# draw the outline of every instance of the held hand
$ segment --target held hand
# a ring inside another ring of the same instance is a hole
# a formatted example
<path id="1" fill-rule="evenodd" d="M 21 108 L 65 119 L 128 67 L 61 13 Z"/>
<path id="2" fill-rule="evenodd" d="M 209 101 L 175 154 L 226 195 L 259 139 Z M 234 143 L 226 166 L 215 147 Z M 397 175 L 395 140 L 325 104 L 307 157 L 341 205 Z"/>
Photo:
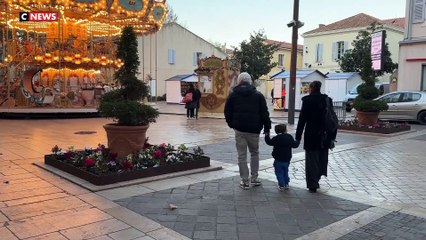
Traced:
<path id="1" fill-rule="evenodd" d="M 295 139 L 297 140 L 295 140 L 297 147 L 295 148 L 299 147 L 300 143 L 300 140 Z"/>
<path id="2" fill-rule="evenodd" d="M 335 147 L 335 143 L 338 141 L 334 140 L 331 140 L 330 146 L 330 150 L 333 150 Z"/>

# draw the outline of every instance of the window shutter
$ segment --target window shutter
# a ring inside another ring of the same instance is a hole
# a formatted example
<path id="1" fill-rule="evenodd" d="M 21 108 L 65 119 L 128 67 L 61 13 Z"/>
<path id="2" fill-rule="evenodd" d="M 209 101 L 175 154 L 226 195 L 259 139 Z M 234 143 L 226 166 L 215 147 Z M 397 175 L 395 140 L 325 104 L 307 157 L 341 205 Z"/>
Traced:
<path id="1" fill-rule="evenodd" d="M 319 51 L 319 44 L 316 44 L 315 47 L 315 57 L 314 61 L 317 63 L 318 62 L 318 58 L 320 57 L 318 57 L 319 53 L 318 55 Z"/>
<path id="2" fill-rule="evenodd" d="M 424 22 L 425 16 L 425 4 L 426 4 L 425 0 L 414 0 L 413 9 L 413 17 L 412 22 L 415 23 L 420 23 Z"/>
<path id="3" fill-rule="evenodd" d="M 345 41 L 344 44 L 344 50 L 343 55 L 348 49 L 349 45 L 348 41 Z"/>
<path id="4" fill-rule="evenodd" d="M 172 49 L 168 49 L 168 62 L 169 64 L 173 64 L 172 59 Z"/>
<path id="5" fill-rule="evenodd" d="M 332 62 L 336 61 L 336 60 L 338 57 L 337 46 L 337 42 L 333 42 L 332 45 Z"/>
<path id="6" fill-rule="evenodd" d="M 176 62 L 176 53 L 175 49 L 172 49 L 172 64 L 175 64 Z"/>
<path id="7" fill-rule="evenodd" d="M 323 45 L 321 42 L 319 45 L 319 51 L 320 49 L 319 54 L 319 62 L 322 63 L 323 61 Z"/>
<path id="8" fill-rule="evenodd" d="M 168 63 L 171 64 L 175 64 L 175 57 L 176 59 L 175 54 L 175 49 L 168 49 Z"/>
<path id="9" fill-rule="evenodd" d="M 197 60 L 197 52 L 194 52 L 193 55 L 193 66 L 197 66 L 198 65 L 197 62 L 198 58 Z"/>

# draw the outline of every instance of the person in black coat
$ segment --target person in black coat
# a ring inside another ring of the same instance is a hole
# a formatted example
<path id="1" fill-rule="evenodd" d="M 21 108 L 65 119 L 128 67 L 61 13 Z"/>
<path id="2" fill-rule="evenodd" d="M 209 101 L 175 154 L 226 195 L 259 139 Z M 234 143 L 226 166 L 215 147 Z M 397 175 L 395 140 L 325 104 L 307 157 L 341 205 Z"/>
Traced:
<path id="1" fill-rule="evenodd" d="M 200 106 L 200 101 L 202 96 L 200 90 L 199 91 L 197 84 L 194 88 L 193 96 L 195 103 L 195 118 L 198 119 L 198 115 Z"/>
<path id="2" fill-rule="evenodd" d="M 265 134 L 265 141 L 267 145 L 273 146 L 273 150 L 272 155 L 274 159 L 273 165 L 275 170 L 275 174 L 278 182 L 278 186 L 279 190 L 285 190 L 289 189 L 289 183 L 290 179 L 288 174 L 288 170 L 289 166 L 292 156 L 292 148 L 297 148 L 301 142 L 295 140 L 291 135 L 287 133 L 287 128 L 285 124 L 279 124 L 275 126 L 275 131 L 278 135 L 271 139 L 269 134 Z"/>
<path id="3" fill-rule="evenodd" d="M 326 106 L 327 101 L 329 101 L 332 107 L 332 99 L 325 94 L 321 94 L 320 90 L 322 85 L 320 81 L 313 81 L 309 86 L 310 94 L 302 98 L 302 107 L 299 116 L 296 133 L 296 140 L 301 141 L 303 131 L 304 133 L 305 165 L 307 187 L 310 192 L 316 192 L 319 187 L 319 181 L 322 175 L 327 176 L 328 158 L 329 149 L 336 138 L 337 131 L 326 139 L 324 140 L 322 136 L 325 128 L 325 124 L 322 116 L 323 116 Z"/>
<path id="4" fill-rule="evenodd" d="M 192 95 L 192 100 L 189 102 L 185 103 L 185 107 L 187 110 L 187 118 L 190 119 L 194 119 L 194 111 L 196 107 L 197 103 L 196 99 L 195 101 L 194 93 L 195 91 L 194 86 L 191 82 L 189 85 L 189 89 L 186 91 L 185 95 L 189 93 Z"/>
<path id="5" fill-rule="evenodd" d="M 235 131 L 236 146 L 238 155 L 238 163 L 241 180 L 240 187 L 244 189 L 250 189 L 250 184 L 258 187 L 262 183 L 258 180 L 259 158 L 259 134 L 263 128 L 265 133 L 269 133 L 271 126 L 267 104 L 265 98 L 261 93 L 257 91 L 255 87 L 251 85 L 251 77 L 248 73 L 244 72 L 238 76 L 239 84 L 233 88 L 233 92 L 229 95 L 225 104 L 224 113 L 227 125 Z M 249 175 L 249 170 L 247 164 L 247 147 L 251 155 L 250 166 L 251 178 Z"/>

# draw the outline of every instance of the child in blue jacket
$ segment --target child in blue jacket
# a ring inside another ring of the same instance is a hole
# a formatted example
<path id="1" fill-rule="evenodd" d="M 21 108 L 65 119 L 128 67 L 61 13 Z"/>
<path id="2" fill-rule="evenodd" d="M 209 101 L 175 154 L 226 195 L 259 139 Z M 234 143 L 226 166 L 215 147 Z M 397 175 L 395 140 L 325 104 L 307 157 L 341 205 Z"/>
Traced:
<path id="1" fill-rule="evenodd" d="M 279 190 L 285 190 L 289 189 L 289 183 L 290 179 L 288 174 L 288 170 L 289 166 L 292 156 L 292 148 L 297 148 L 301 142 L 294 140 L 293 136 L 287 133 L 287 126 L 284 124 L 279 124 L 275 126 L 275 131 L 277 135 L 271 139 L 268 132 L 265 135 L 265 141 L 268 145 L 273 146 L 273 150 L 272 155 L 274 159 L 274 163 L 273 165 L 275 169 L 275 174 L 277 178 Z"/>

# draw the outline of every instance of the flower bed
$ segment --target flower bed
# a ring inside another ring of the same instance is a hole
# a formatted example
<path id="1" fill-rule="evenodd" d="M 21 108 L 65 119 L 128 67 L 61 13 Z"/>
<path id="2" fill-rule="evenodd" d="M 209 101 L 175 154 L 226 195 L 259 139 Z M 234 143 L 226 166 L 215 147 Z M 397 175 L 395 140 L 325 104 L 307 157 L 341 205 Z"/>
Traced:
<path id="1" fill-rule="evenodd" d="M 159 145 L 148 145 L 138 153 L 128 155 L 126 158 L 118 159 L 116 154 L 109 151 L 104 145 L 100 145 L 96 148 L 87 148 L 83 150 L 76 150 L 71 147 L 66 151 L 62 151 L 57 145 L 52 150 L 53 154 L 45 155 L 45 163 L 66 172 L 83 179 L 95 185 L 105 185 L 119 182 L 148 177 L 169 173 L 206 167 L 210 166 L 210 157 L 204 156 L 200 147 L 194 149 L 194 153 L 190 153 L 186 152 L 187 148 L 183 145 L 179 146 L 176 150 L 174 146 L 168 144 L 163 144 Z"/>
<path id="2" fill-rule="evenodd" d="M 338 129 L 345 130 L 355 131 L 366 132 L 377 133 L 386 134 L 390 134 L 404 131 L 408 131 L 412 128 L 406 123 L 400 123 L 384 122 L 380 121 L 376 124 L 370 126 L 370 125 L 359 126 L 357 120 L 351 120 L 349 121 L 343 121 L 339 122 L 339 124 Z"/>

